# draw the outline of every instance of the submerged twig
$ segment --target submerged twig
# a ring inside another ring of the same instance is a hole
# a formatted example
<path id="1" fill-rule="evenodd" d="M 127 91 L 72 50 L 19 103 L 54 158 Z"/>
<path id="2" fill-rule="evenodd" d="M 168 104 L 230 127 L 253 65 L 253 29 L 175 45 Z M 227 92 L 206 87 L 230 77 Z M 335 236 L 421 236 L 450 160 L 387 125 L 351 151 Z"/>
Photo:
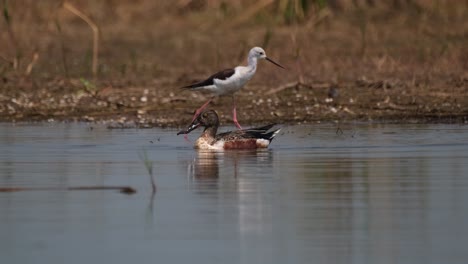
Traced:
<path id="1" fill-rule="evenodd" d="M 156 192 L 157 188 L 154 178 L 153 171 L 153 161 L 149 159 L 146 149 L 144 149 L 140 152 L 139 156 L 140 158 L 143 162 L 150 178 L 150 181 L 152 189 L 153 194 Z"/>
<path id="2" fill-rule="evenodd" d="M 58 187 L 0 187 L 0 192 L 9 192 L 32 191 L 59 191 L 63 190 L 68 191 L 75 191 L 80 190 L 84 191 L 97 190 L 117 190 L 125 194 L 133 194 L 137 192 L 134 188 L 127 186 L 78 186 L 76 187 L 64 187 L 66 188 Z"/>

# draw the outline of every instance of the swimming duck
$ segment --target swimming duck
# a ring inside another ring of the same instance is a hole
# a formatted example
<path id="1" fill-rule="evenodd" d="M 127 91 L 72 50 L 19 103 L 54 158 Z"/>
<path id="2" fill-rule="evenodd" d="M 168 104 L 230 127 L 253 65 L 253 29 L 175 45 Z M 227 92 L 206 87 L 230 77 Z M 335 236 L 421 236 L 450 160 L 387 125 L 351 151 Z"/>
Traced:
<path id="1" fill-rule="evenodd" d="M 205 128 L 202 134 L 196 141 L 194 147 L 198 149 L 220 150 L 227 149 L 248 149 L 267 148 L 280 129 L 275 130 L 268 132 L 275 124 L 270 124 L 265 126 L 216 134 L 219 126 L 219 119 L 217 113 L 213 110 L 209 110 L 199 114 L 186 130 L 182 130 L 176 134 L 187 134 L 201 126 Z"/>

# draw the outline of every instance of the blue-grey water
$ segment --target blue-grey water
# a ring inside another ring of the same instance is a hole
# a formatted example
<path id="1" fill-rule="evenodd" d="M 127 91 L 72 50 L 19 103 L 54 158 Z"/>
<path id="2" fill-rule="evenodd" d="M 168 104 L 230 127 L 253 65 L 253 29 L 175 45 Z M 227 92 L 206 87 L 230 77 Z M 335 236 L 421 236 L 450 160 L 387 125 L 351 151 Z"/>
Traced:
<path id="1" fill-rule="evenodd" d="M 339 131 L 334 123 L 297 126 L 285 126 L 267 151 L 231 151 L 223 153 L 196 152 L 191 145 L 200 131 L 192 132 L 190 144 L 175 135 L 176 129 L 139 129 L 109 130 L 97 124 L 0 124 L 0 187 L 53 188 L 57 189 L 0 193 L 0 263 L 291 263 L 468 263 L 468 125 L 393 125 L 352 123 L 341 125 Z M 68 186 L 131 186 L 138 192 L 129 196 L 112 190 L 80 191 L 65 191 Z M 143 149 L 152 162 L 157 186 L 157 193 L 152 198 L 149 176 L 141 158 Z"/>

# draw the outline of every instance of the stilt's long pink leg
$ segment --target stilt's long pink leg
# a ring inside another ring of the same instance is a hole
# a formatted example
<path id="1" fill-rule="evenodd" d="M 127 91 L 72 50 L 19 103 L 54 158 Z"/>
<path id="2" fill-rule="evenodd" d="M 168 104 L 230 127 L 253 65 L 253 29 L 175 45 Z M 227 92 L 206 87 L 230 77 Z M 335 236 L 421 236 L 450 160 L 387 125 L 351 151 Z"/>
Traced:
<path id="1" fill-rule="evenodd" d="M 204 104 L 198 109 L 196 111 L 192 119 L 192 122 L 196 119 L 199 114 L 203 111 L 214 98 L 213 96 L 212 98 L 211 98 Z"/>
<path id="2" fill-rule="evenodd" d="M 213 96 L 212 98 L 211 98 L 204 104 L 198 109 L 196 111 L 191 121 L 192 122 L 196 119 L 201 112 L 205 109 L 214 98 Z M 188 134 L 186 134 L 185 133 L 184 138 L 187 142 L 191 142 L 190 141 L 188 138 Z"/>
<path id="3" fill-rule="evenodd" d="M 236 126 L 239 130 L 242 130 L 242 128 L 239 123 L 237 119 L 236 107 L 235 98 L 233 94 L 232 98 L 233 102 L 233 120 Z"/>

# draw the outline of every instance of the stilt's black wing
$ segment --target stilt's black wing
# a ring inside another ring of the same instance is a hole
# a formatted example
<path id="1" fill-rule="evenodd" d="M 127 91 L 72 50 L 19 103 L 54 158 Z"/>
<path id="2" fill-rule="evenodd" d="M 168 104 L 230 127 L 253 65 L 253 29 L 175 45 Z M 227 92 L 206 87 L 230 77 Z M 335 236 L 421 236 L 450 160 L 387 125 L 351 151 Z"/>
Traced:
<path id="1" fill-rule="evenodd" d="M 207 79 L 203 81 L 198 82 L 187 86 L 182 87 L 182 88 L 189 89 L 195 89 L 201 87 L 212 85 L 214 84 L 214 79 L 223 80 L 224 80 L 232 76 L 235 72 L 235 70 L 233 69 L 225 69 L 225 70 L 218 72 L 214 74 Z"/>

